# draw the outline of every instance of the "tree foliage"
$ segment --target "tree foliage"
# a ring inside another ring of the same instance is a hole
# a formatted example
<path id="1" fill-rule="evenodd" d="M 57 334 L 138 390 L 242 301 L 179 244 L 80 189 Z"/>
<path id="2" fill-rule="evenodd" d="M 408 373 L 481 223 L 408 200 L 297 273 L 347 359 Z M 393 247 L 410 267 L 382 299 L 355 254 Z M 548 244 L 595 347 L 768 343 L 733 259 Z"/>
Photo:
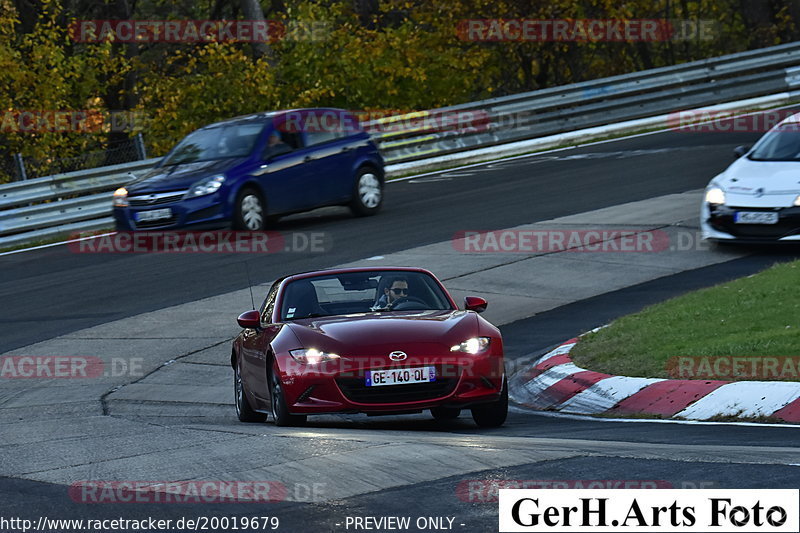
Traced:
<path id="1" fill-rule="evenodd" d="M 209 122 L 257 111 L 292 107 L 331 106 L 363 110 L 412 110 L 433 108 L 705 58 L 797 40 L 800 0 L 625 0 L 434 0 L 261 0 L 265 18 L 279 22 L 290 31 L 262 47 L 243 43 L 219 42 L 188 44 L 164 43 L 75 43 L 66 29 L 74 19 L 125 18 L 144 20 L 241 19 L 254 10 L 255 0 L 202 0 L 195 2 L 142 1 L 136 2 L 69 0 L 0 0 L 0 110 L 61 110 L 134 111 L 147 117 L 143 132 L 151 153 L 161 154 L 186 133 Z M 476 42 L 463 39 L 458 26 L 468 19 L 661 19 L 716 22 L 715 31 L 709 39 L 693 38 L 663 42 Z M 19 153 L 46 164 L 50 161 L 105 146 L 113 136 L 106 128 L 93 133 L 62 131 L 17 132 L 4 129 L 0 134 L 0 155 Z"/>

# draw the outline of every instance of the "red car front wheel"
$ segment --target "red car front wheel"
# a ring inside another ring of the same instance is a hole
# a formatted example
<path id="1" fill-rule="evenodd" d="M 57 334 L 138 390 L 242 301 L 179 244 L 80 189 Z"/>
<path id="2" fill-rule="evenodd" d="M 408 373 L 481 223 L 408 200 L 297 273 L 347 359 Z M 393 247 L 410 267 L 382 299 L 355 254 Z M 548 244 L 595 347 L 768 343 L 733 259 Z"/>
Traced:
<path id="1" fill-rule="evenodd" d="M 507 381 L 504 377 L 500 400 L 488 404 L 476 406 L 471 409 L 473 419 L 479 427 L 501 427 L 507 418 L 508 408 L 508 386 Z"/>
<path id="2" fill-rule="evenodd" d="M 294 415 L 290 414 L 283 390 L 280 382 L 279 371 L 274 364 L 273 369 L 270 373 L 270 391 L 272 411 L 276 426 L 295 426 L 304 424 L 308 418 L 304 415 Z"/>

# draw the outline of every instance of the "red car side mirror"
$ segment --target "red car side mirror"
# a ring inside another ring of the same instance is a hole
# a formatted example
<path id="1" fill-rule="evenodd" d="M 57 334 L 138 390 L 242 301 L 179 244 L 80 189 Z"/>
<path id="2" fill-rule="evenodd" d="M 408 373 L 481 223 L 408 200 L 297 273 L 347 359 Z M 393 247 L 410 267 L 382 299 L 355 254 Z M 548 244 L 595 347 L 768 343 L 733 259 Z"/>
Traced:
<path id="1" fill-rule="evenodd" d="M 474 311 L 480 313 L 484 311 L 487 307 L 488 303 L 485 299 L 478 297 L 471 296 L 467 296 L 464 301 L 465 309 Z"/>
<path id="2" fill-rule="evenodd" d="M 255 310 L 250 310 L 239 315 L 237 319 L 239 326 L 246 329 L 254 329 L 260 327 L 260 315 L 259 311 Z"/>

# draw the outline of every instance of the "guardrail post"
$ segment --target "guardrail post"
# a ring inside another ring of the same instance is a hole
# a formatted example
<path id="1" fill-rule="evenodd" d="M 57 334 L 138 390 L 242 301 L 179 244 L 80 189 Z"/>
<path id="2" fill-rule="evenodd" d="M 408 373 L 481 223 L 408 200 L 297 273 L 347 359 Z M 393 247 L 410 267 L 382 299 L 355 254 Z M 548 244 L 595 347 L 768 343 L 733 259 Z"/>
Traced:
<path id="1" fill-rule="evenodd" d="M 146 149 L 145 146 L 142 135 L 141 133 L 138 133 L 134 139 L 134 141 L 138 156 L 141 161 L 147 159 Z"/>
<path id="2" fill-rule="evenodd" d="M 25 166 L 24 161 L 20 153 L 16 153 L 14 156 L 14 160 L 16 168 L 17 174 L 19 180 L 27 180 L 27 174 Z"/>

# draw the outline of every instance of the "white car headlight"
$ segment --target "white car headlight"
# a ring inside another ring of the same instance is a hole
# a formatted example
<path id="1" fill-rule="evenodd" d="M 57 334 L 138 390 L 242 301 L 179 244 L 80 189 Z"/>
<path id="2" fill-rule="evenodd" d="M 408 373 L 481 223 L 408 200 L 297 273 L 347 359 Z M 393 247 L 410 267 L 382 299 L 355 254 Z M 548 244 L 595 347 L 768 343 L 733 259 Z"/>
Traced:
<path id="1" fill-rule="evenodd" d="M 221 175 L 216 175 L 202 180 L 194 184 L 184 197 L 190 198 L 214 193 L 221 187 L 225 180 L 225 176 Z"/>
<path id="2" fill-rule="evenodd" d="M 717 187 L 713 187 L 706 190 L 705 197 L 705 201 L 710 204 L 721 205 L 725 203 L 725 192 L 721 188 Z"/>
<path id="3" fill-rule="evenodd" d="M 486 350 L 490 343 L 490 337 L 474 337 L 476 338 L 471 338 L 457 345 L 451 347 L 451 351 L 454 352 L 458 351 L 468 353 L 473 355 Z"/>
<path id="4" fill-rule="evenodd" d="M 308 349 L 298 349 L 290 351 L 290 355 L 297 361 L 304 364 L 309 364 L 311 365 L 329 361 L 338 360 L 340 356 L 333 353 L 322 352 L 314 348 Z"/>
<path id="5" fill-rule="evenodd" d="M 799 196 L 794 200 L 793 205 L 796 206 L 800 206 L 800 196 Z"/>
<path id="6" fill-rule="evenodd" d="M 113 195 L 113 206 L 118 207 L 127 207 L 128 203 L 127 199 L 128 193 L 127 189 L 123 187 L 116 189 Z"/>

